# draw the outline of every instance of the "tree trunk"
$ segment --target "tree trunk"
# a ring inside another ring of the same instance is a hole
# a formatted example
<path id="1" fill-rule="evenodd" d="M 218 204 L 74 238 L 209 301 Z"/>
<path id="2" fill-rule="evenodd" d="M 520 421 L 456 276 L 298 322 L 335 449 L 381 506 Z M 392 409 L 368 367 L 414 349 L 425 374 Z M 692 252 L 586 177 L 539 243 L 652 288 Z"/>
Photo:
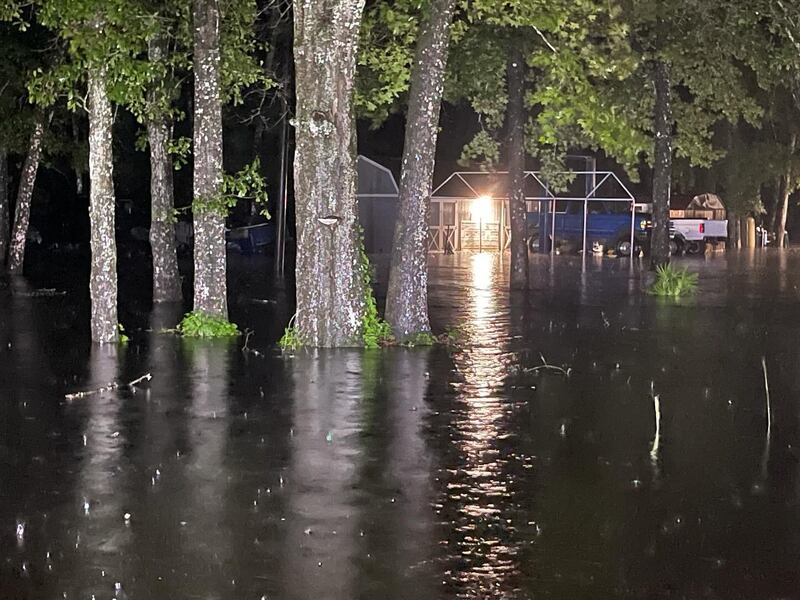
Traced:
<path id="1" fill-rule="evenodd" d="M 147 125 L 151 170 L 151 217 L 150 238 L 153 272 L 153 299 L 154 303 L 182 301 L 181 282 L 178 267 L 174 226 L 173 163 L 168 148 L 172 135 L 172 127 L 168 117 L 162 116 L 149 119 Z M 156 63 L 163 60 L 165 51 L 163 38 L 156 38 L 149 43 L 149 61 Z M 158 112 L 157 107 L 164 101 L 158 85 L 150 93 L 150 105 Z"/>
<path id="2" fill-rule="evenodd" d="M 777 220 L 776 243 L 779 248 L 783 248 L 783 242 L 785 235 L 789 204 L 789 198 L 792 192 L 792 179 L 793 171 L 792 158 L 795 151 L 797 140 L 796 134 L 793 134 L 790 142 L 788 162 L 785 175 L 782 177 L 781 188 L 782 195 L 780 199 L 779 215 Z"/>
<path id="3" fill-rule="evenodd" d="M 0 147 L 0 266 L 5 265 L 5 261 L 7 256 L 10 238 L 10 225 L 9 220 L 10 212 L 9 208 L 8 179 L 8 155 L 5 147 Z"/>
<path id="4" fill-rule="evenodd" d="M 652 74 L 655 94 L 654 121 L 655 142 L 654 147 L 653 208 L 653 225 L 651 239 L 651 266 L 654 268 L 658 266 L 668 264 L 670 259 L 669 240 L 669 214 L 671 191 L 673 121 L 671 106 L 671 86 L 670 67 L 663 60 L 655 60 L 652 69 Z"/>
<path id="5" fill-rule="evenodd" d="M 399 198 L 399 209 L 394 238 L 386 308 L 386 318 L 398 339 L 402 340 L 417 333 L 430 331 L 428 312 L 427 272 L 428 213 L 432 184 L 440 110 L 449 45 L 449 39 L 455 0 L 431 0 L 428 6 L 429 16 L 422 26 L 417 44 L 411 77 Z"/>
<path id="6" fill-rule="evenodd" d="M 527 213 L 524 188 L 525 164 L 524 128 L 525 124 L 524 92 L 525 80 L 525 59 L 518 45 L 512 41 L 507 73 L 508 83 L 508 106 L 507 110 L 508 128 L 509 213 L 511 224 L 511 234 L 510 279 L 511 289 L 520 290 L 527 288 L 529 274 L 527 240 Z"/>
<path id="7" fill-rule="evenodd" d="M 729 234 L 727 246 L 730 249 L 737 249 L 741 247 L 741 236 L 740 219 L 738 215 L 732 211 L 728 210 L 728 224 Z"/>
<path id="8" fill-rule="evenodd" d="M 37 113 L 30 139 L 29 148 L 21 171 L 14 216 L 14 222 L 9 249 L 8 264 L 8 271 L 12 274 L 22 274 L 24 262 L 25 247 L 29 224 L 32 197 L 37 173 L 41 158 L 43 141 L 49 118 L 45 113 L 41 111 Z"/>
<path id="9" fill-rule="evenodd" d="M 360 267 L 358 216 L 356 192 L 355 131 L 352 101 L 359 31 L 364 0 L 298 0 L 294 4 L 296 91 L 296 134 L 294 174 L 297 234 L 296 281 L 297 307 L 296 327 L 301 340 L 310 346 L 327 347 L 361 345 L 365 299 Z"/>
<path id="10" fill-rule="evenodd" d="M 225 210 L 220 204 L 222 176 L 222 120 L 220 86 L 220 17 L 218 0 L 194 0 L 193 10 L 194 26 L 194 170 L 193 179 L 194 189 L 193 212 L 194 234 L 194 310 L 213 316 L 227 319 L 226 248 L 225 241 Z"/>
<path id="11" fill-rule="evenodd" d="M 769 220 L 769 232 L 774 235 L 777 235 L 777 226 L 781 203 L 784 193 L 784 185 L 785 181 L 782 175 L 778 179 L 777 190 L 777 194 L 773 196 L 772 206 L 771 208 Z M 773 191 L 771 188 L 769 192 Z"/>
<path id="12" fill-rule="evenodd" d="M 91 311 L 91 333 L 93 342 L 109 343 L 118 341 L 117 294 L 117 259 L 115 235 L 115 204 L 113 179 L 112 130 L 113 122 L 112 109 L 106 88 L 106 66 L 90 69 L 88 85 L 89 127 L 89 154 L 91 270 L 90 281 Z"/>

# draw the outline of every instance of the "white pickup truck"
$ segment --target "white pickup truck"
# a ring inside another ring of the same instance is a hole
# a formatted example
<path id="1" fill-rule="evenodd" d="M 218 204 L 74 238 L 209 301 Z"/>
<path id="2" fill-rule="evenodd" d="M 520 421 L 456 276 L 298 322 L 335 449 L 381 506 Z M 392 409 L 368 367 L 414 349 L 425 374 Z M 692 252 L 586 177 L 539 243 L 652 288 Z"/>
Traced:
<path id="1" fill-rule="evenodd" d="M 670 246 L 673 254 L 699 254 L 704 252 L 706 242 L 727 240 L 728 234 L 728 221 L 724 220 L 689 218 L 670 220 Z"/>

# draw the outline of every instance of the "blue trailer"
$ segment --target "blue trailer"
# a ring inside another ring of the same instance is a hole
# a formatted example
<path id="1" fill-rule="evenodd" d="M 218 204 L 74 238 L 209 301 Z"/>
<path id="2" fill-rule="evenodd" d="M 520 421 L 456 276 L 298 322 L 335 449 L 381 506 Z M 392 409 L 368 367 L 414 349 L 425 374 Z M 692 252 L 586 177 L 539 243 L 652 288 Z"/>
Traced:
<path id="1" fill-rule="evenodd" d="M 275 241 L 275 224 L 271 222 L 257 224 L 226 229 L 226 242 L 227 248 L 245 255 L 250 255 L 258 252 Z"/>

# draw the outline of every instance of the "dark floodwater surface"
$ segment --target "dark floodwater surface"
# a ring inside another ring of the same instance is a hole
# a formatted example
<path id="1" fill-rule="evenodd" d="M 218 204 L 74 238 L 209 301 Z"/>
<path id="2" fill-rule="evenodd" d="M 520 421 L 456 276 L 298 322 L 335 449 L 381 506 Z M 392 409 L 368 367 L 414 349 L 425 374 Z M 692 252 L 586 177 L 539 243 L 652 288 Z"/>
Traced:
<path id="1" fill-rule="evenodd" d="M 500 258 L 490 255 L 432 258 L 430 300 L 434 329 L 464 325 L 459 348 L 335 351 L 281 356 L 271 345 L 292 309 L 263 283 L 266 266 L 255 259 L 232 268 L 232 317 L 256 332 L 244 353 L 241 343 L 193 343 L 157 331 L 174 322 L 180 309 L 145 312 L 146 299 L 134 289 L 121 304 L 132 341 L 120 350 L 90 348 L 84 285 L 66 269 L 0 291 L 0 599 L 258 599 L 637 598 L 783 599 L 800 597 L 800 410 L 800 253 L 732 253 L 684 263 L 700 273 L 700 295 L 691 301 L 665 302 L 642 293 L 641 271 L 620 260 L 590 258 L 582 272 L 580 259 L 537 257 L 532 265 L 533 291 L 510 296 Z M 131 380 L 151 372 L 144 384 L 67 401 L 64 394 Z M 66 296 L 36 297 L 29 292 L 47 284 L 65 287 Z M 768 425 L 762 356 L 767 368 L 772 420 Z"/>

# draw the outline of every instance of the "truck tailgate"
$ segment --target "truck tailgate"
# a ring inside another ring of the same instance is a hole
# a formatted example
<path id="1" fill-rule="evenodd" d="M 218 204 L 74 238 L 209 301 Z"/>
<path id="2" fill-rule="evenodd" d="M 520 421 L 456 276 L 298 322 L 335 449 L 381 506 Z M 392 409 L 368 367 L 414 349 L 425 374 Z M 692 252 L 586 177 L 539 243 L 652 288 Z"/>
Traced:
<path id="1" fill-rule="evenodd" d="M 728 234 L 728 220 L 707 220 L 705 223 L 705 237 L 722 238 L 726 238 Z"/>

